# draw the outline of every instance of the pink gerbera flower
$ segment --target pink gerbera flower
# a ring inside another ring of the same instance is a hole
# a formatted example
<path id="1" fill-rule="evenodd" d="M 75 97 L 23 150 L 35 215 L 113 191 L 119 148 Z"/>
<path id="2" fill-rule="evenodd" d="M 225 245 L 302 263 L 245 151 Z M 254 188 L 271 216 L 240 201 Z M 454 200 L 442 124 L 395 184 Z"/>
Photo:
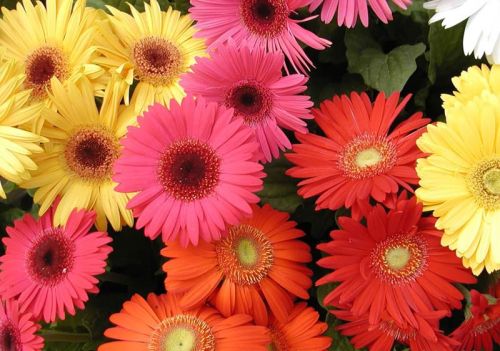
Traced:
<path id="1" fill-rule="evenodd" d="M 107 258 L 112 249 L 108 244 L 112 239 L 104 232 L 88 232 L 95 222 L 95 213 L 82 210 L 71 212 L 65 227 L 58 227 L 53 225 L 53 216 L 56 205 L 54 205 L 37 221 L 29 214 L 14 222 L 14 226 L 6 229 L 8 236 L 2 240 L 6 247 L 6 254 L 0 258 L 0 293 L 3 298 L 17 298 L 23 310 L 31 312 L 37 320 L 43 319 L 47 322 L 54 322 L 56 318 L 65 319 L 65 312 L 75 315 L 75 307 L 83 309 L 89 293 L 98 293 L 96 276 L 104 272 Z"/>
<path id="2" fill-rule="evenodd" d="M 355 27 L 358 17 L 366 28 L 369 22 L 368 6 L 370 6 L 378 18 L 385 23 L 393 19 L 391 10 L 388 4 L 388 0 L 312 0 L 310 7 L 311 12 L 317 9 L 322 3 L 321 20 L 326 23 L 330 23 L 337 12 L 337 22 L 339 26 L 343 25 L 349 28 Z M 412 0 L 392 0 L 393 3 L 403 9 L 406 9 L 412 2 Z"/>
<path id="3" fill-rule="evenodd" d="M 0 301 L 0 350 L 5 351 L 41 351 L 44 345 L 44 341 L 42 337 L 35 334 L 40 328 L 40 325 L 35 323 L 32 319 L 31 313 L 27 312 L 21 312 L 17 301 L 13 300 Z"/>
<path id="4" fill-rule="evenodd" d="M 307 21 L 315 17 L 310 17 L 300 20 L 292 19 L 291 15 L 295 13 L 297 9 L 309 5 L 311 0 L 191 0 L 192 7 L 190 9 L 193 19 L 197 21 L 198 35 L 207 39 L 212 48 L 232 37 L 237 43 L 248 42 L 251 47 L 259 46 L 269 51 L 280 51 L 285 54 L 296 71 L 307 72 L 313 64 L 299 44 L 298 40 L 315 49 L 322 50 L 329 46 L 331 42 L 316 35 L 300 26 L 299 23 Z"/>
<path id="5" fill-rule="evenodd" d="M 235 115 L 242 117 L 246 125 L 252 128 L 256 137 L 260 144 L 261 161 L 271 161 L 273 157 L 278 158 L 280 150 L 291 149 L 290 141 L 280 127 L 303 133 L 307 133 L 307 126 L 304 120 L 312 118 L 309 109 L 313 105 L 309 96 L 301 94 L 306 90 L 307 78 L 299 73 L 283 77 L 282 72 L 283 55 L 279 53 L 267 53 L 263 47 L 257 47 L 252 50 L 245 44 L 238 49 L 232 40 L 226 45 L 222 45 L 213 53 L 211 58 L 198 58 L 196 64 L 192 68 L 192 72 L 183 77 L 181 84 L 188 94 L 203 96 L 208 100 L 220 103 L 235 109 Z"/>
<path id="6" fill-rule="evenodd" d="M 122 156 L 115 165 L 115 181 L 119 183 L 116 190 L 124 192 L 139 192 L 128 204 L 138 219 L 136 228 L 145 228 L 145 235 L 154 239 L 162 232 L 164 241 L 171 241 L 178 237 L 182 245 L 186 246 L 190 242 L 197 246 L 200 237 L 208 242 L 215 239 L 220 239 L 227 225 L 237 225 L 243 216 L 250 216 L 252 212 L 250 204 L 259 202 L 259 197 L 253 193 L 262 189 L 263 167 L 256 160 L 255 155 L 258 149 L 251 130 L 243 125 L 243 119 L 234 119 L 233 111 L 215 103 L 207 103 L 201 98 L 186 97 L 181 104 L 172 102 L 169 110 L 158 104 L 154 105 L 138 121 L 139 127 L 129 127 L 128 135 L 122 142 L 124 146 Z"/>

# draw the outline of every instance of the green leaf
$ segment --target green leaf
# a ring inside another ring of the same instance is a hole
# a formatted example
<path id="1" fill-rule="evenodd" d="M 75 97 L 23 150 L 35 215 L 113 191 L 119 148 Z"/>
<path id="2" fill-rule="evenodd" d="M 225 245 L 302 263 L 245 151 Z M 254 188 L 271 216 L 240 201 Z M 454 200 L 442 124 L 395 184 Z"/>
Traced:
<path id="1" fill-rule="evenodd" d="M 349 72 L 360 74 L 367 85 L 375 89 L 389 94 L 395 91 L 401 91 L 410 77 L 417 69 L 416 59 L 424 53 L 426 47 L 422 42 L 414 45 L 402 45 L 385 54 L 380 46 L 371 36 L 369 30 L 360 28 L 346 32 L 345 43 L 347 48 L 348 68 Z"/>
<path id="2" fill-rule="evenodd" d="M 259 195 L 263 204 L 269 204 L 275 209 L 287 212 L 294 212 L 297 207 L 302 203 L 302 199 L 297 194 L 297 190 L 296 181 L 285 175 L 285 171 L 291 167 L 290 162 L 283 157 L 265 165 L 264 171 L 267 175 L 264 182 L 264 189 L 257 195 Z"/>
<path id="3" fill-rule="evenodd" d="M 144 11 L 144 1 L 142 0 L 87 0 L 87 6 L 105 10 L 107 6 L 111 6 L 116 8 L 124 12 L 130 13 L 130 8 L 128 4 L 130 4 L 140 12 Z M 159 3 L 162 10 L 166 10 L 167 6 L 172 6 L 173 8 L 182 12 L 186 14 L 189 4 L 183 0 L 158 0 Z"/>

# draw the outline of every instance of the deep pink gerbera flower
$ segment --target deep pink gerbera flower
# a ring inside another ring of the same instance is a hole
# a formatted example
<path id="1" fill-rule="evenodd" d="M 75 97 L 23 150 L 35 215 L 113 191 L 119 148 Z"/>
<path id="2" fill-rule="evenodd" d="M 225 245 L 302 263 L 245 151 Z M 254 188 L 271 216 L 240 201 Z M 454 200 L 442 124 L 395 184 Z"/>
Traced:
<path id="1" fill-rule="evenodd" d="M 155 239 L 161 232 L 164 241 L 172 241 L 178 237 L 182 245 L 186 247 L 189 242 L 197 246 L 200 237 L 208 242 L 220 238 L 227 225 L 236 225 L 245 215 L 250 216 L 252 212 L 250 204 L 259 202 L 259 197 L 253 193 L 262 189 L 263 167 L 256 160 L 257 144 L 251 130 L 244 125 L 242 119 L 234 119 L 233 111 L 215 103 L 208 103 L 202 98 L 195 99 L 189 95 L 180 104 L 172 102 L 169 110 L 162 105 L 156 104 L 138 120 L 139 127 L 129 127 L 128 135 L 122 142 L 124 149 L 115 166 L 115 181 L 119 183 L 116 190 L 124 192 L 139 192 L 128 204 L 138 219 L 136 223 L 137 228 L 145 228 L 145 235 Z"/>
<path id="2" fill-rule="evenodd" d="M 29 214 L 14 222 L 14 227 L 7 227 L 8 236 L 2 240 L 6 247 L 6 254 L 0 258 L 0 294 L 5 298 L 18 298 L 22 309 L 31 312 L 37 320 L 45 319 L 46 323 L 65 318 L 65 311 L 74 316 L 76 308 L 83 309 L 89 293 L 95 293 L 99 291 L 97 285 L 98 281 L 95 276 L 105 272 L 106 260 L 112 248 L 106 244 L 111 243 L 111 238 L 104 232 L 89 232 L 95 221 L 95 213 L 82 210 L 73 211 L 64 227 L 57 227 L 53 225 L 53 216 L 57 203 L 37 221 Z"/>
<path id="3" fill-rule="evenodd" d="M 214 101 L 235 109 L 235 115 L 243 118 L 246 125 L 252 128 L 257 139 L 260 144 L 261 156 L 261 161 L 271 161 L 273 157 L 278 158 L 280 150 L 291 149 L 290 141 L 281 128 L 285 128 L 301 133 L 307 133 L 306 119 L 312 118 L 309 109 L 313 105 L 309 96 L 301 94 L 306 90 L 307 78 L 299 73 L 283 77 L 282 72 L 283 55 L 279 53 L 267 53 L 262 47 L 257 47 L 252 50 L 245 44 L 238 49 L 232 40 L 226 45 L 222 45 L 213 53 L 211 58 L 198 58 L 196 64 L 192 68 L 192 73 L 188 73 L 182 78 L 181 83 L 186 93 L 205 97 L 209 101 Z"/>
<path id="4" fill-rule="evenodd" d="M 393 209 L 396 196 L 401 186 L 412 193 L 411 184 L 417 185 L 419 179 L 415 170 L 416 160 L 424 155 L 416 146 L 416 139 L 425 131 L 424 126 L 431 120 L 423 117 L 421 112 L 415 113 L 394 127 L 393 124 L 411 97 L 410 94 L 399 103 L 400 93 L 393 93 L 387 98 L 381 92 L 373 104 L 366 93 L 358 94 L 353 92 L 350 96 L 344 95 L 322 102 L 319 109 L 313 109 L 314 118 L 326 136 L 311 134 L 295 134 L 300 144 L 293 144 L 293 152 L 286 155 L 289 160 L 296 165 L 287 171 L 290 176 L 303 179 L 299 184 L 299 195 L 307 198 L 319 195 L 315 208 L 335 210 L 343 206 L 351 209 L 352 216 L 357 220 L 370 209 L 369 202 L 370 198 Z"/>
<path id="5" fill-rule="evenodd" d="M 197 22 L 198 35 L 207 39 L 209 45 L 215 47 L 232 37 L 237 43 L 248 42 L 250 47 L 261 47 L 269 51 L 280 51 L 284 53 L 295 70 L 305 73 L 314 65 L 307 56 L 298 41 L 315 49 L 322 50 L 329 46 L 331 42 L 316 35 L 300 26 L 300 22 L 305 22 L 314 18 L 310 17 L 300 20 L 292 19 L 291 15 L 295 13 L 297 9 L 309 5 L 311 0 L 191 0 L 192 7 L 188 10 Z"/>
<path id="6" fill-rule="evenodd" d="M 35 333 L 40 329 L 40 325 L 33 321 L 31 313 L 27 312 L 21 312 L 17 301 L 13 300 L 8 300 L 4 301 L 0 301 L 0 350 L 5 351 L 41 351 L 44 345 L 44 341 L 42 337 Z"/>
<path id="7" fill-rule="evenodd" d="M 325 305 L 335 304 L 337 300 L 343 305 L 349 304 L 351 312 L 356 316 L 367 314 L 371 324 L 378 323 L 386 312 L 397 323 L 407 323 L 415 328 L 420 328 L 416 314 L 425 314 L 434 310 L 446 310 L 461 308 L 462 293 L 452 284 L 457 283 L 476 283 L 475 279 L 469 270 L 465 269 L 453 252 L 441 246 L 440 240 L 443 233 L 435 228 L 435 217 L 422 217 L 422 204 L 418 204 L 414 197 L 408 200 L 403 198 L 396 204 L 396 208 L 387 212 L 379 204 L 367 215 L 366 226 L 349 217 L 341 217 L 338 221 L 340 229 L 331 232 L 332 241 L 318 245 L 318 248 L 329 255 L 317 261 L 319 266 L 334 270 L 316 282 L 317 285 L 333 282 L 341 283 L 323 299 Z"/>
<path id="8" fill-rule="evenodd" d="M 388 4 L 388 0 L 312 0 L 310 7 L 311 12 L 315 10 L 322 4 L 321 15 L 321 20 L 326 23 L 330 23 L 337 12 L 337 22 L 339 26 L 343 25 L 349 28 L 356 26 L 358 16 L 364 26 L 367 27 L 369 22 L 368 5 L 380 20 L 385 23 L 393 19 L 391 10 Z M 403 9 L 406 9 L 412 2 L 412 0 L 392 0 L 393 3 Z"/>

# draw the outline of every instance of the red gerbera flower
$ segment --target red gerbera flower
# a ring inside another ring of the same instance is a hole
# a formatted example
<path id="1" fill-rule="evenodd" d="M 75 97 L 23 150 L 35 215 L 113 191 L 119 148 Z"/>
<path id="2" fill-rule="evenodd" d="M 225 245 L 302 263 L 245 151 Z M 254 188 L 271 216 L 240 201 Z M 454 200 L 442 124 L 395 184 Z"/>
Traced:
<path id="1" fill-rule="evenodd" d="M 251 204 L 259 202 L 259 197 L 254 193 L 262 189 L 263 167 L 255 159 L 259 147 L 250 129 L 243 125 L 243 119 L 234 119 L 233 111 L 213 102 L 207 103 L 204 99 L 188 96 L 179 104 L 173 100 L 168 109 L 158 104 L 151 107 L 138 121 L 138 127 L 129 127 L 128 135 L 122 142 L 124 148 L 121 156 L 115 164 L 115 180 L 118 184 L 116 191 L 128 193 L 137 193 L 128 204 L 138 219 L 135 226 L 139 229 L 145 227 L 145 235 L 153 239 L 161 234 L 164 241 L 179 239 L 182 245 L 186 246 L 190 243 L 197 245 L 201 237 L 204 241 L 218 240 L 227 226 L 239 223 L 242 217 L 251 215 Z"/>
<path id="2" fill-rule="evenodd" d="M 20 309 L 17 301 L 13 300 L 9 300 L 5 301 L 0 301 L 0 350 L 5 351 L 40 351 L 43 349 L 44 341 L 42 337 L 35 333 L 40 329 L 40 325 L 35 323 L 32 319 L 31 313 L 27 312 L 23 313 Z"/>
<path id="3" fill-rule="evenodd" d="M 387 212 L 379 204 L 368 214 L 366 226 L 351 218 L 343 217 L 339 219 L 340 229 L 331 232 L 332 242 L 317 245 L 319 249 L 331 255 L 318 261 L 319 266 L 335 270 L 316 282 L 318 286 L 332 281 L 341 283 L 323 299 L 326 306 L 338 299 L 340 304 L 349 304 L 354 315 L 361 316 L 367 313 L 371 324 L 377 323 L 385 312 L 398 323 L 407 323 L 416 329 L 420 325 L 414 314 L 461 307 L 462 293 L 452 283 L 472 283 L 476 281 L 470 272 L 464 268 L 453 252 L 441 246 L 440 241 L 442 232 L 434 228 L 435 219 L 430 217 L 422 217 L 422 205 L 416 203 L 416 198 L 399 200 L 395 209 Z"/>
<path id="4" fill-rule="evenodd" d="M 200 242 L 199 246 L 183 248 L 178 242 L 171 242 L 162 250 L 162 254 L 170 259 L 162 266 L 167 275 L 165 283 L 167 291 L 186 293 L 181 300 L 181 306 L 189 308 L 202 304 L 208 299 L 226 317 L 238 313 L 249 314 L 253 316 L 256 323 L 262 325 L 268 325 L 268 308 L 281 321 L 286 321 L 293 307 L 294 297 L 309 299 L 308 291 L 312 283 L 310 277 L 313 273 L 304 265 L 312 260 L 308 244 L 295 239 L 302 237 L 304 233 L 295 227 L 296 223 L 288 220 L 289 214 L 272 209 L 268 204 L 262 208 L 254 205 L 252 217 L 244 220 L 238 225 L 230 227 L 226 236 L 221 240 L 209 243 Z"/>
<path id="5" fill-rule="evenodd" d="M 329 327 L 326 323 L 319 321 L 319 314 L 312 308 L 307 306 L 306 303 L 297 303 L 285 322 L 282 322 L 271 316 L 268 326 L 271 332 L 272 341 L 269 350 L 276 351 L 327 351 L 332 343 L 332 338 L 323 335 Z"/>
<path id="6" fill-rule="evenodd" d="M 370 351 L 389 351 L 393 350 L 393 346 L 396 341 L 403 344 L 408 345 L 411 351 L 450 351 L 454 350 L 458 343 L 452 339 L 444 335 L 438 328 L 439 320 L 448 312 L 444 311 L 436 311 L 426 314 L 425 318 L 419 315 L 414 315 L 420 328 L 416 328 L 406 322 L 398 323 L 386 314 L 383 315 L 380 321 L 374 324 L 370 324 L 368 314 L 357 318 L 349 311 L 336 310 L 331 312 L 336 316 L 349 322 L 342 325 L 337 328 L 343 335 L 351 337 L 350 341 L 357 349 L 366 348 Z"/>
<path id="7" fill-rule="evenodd" d="M 149 294 L 146 300 L 137 294 L 132 296 L 131 300 L 124 303 L 122 311 L 111 316 L 109 320 L 117 326 L 105 330 L 105 336 L 115 340 L 99 346 L 98 351 L 181 351 L 187 350 L 200 351 L 266 351 L 270 340 L 267 328 L 250 324 L 251 316 L 238 314 L 225 319 L 213 308 L 206 306 L 193 309 L 181 309 L 179 302 L 180 296 L 169 293 L 161 295 Z"/>
<path id="8" fill-rule="evenodd" d="M 471 302 L 470 315 L 461 326 L 456 329 L 450 336 L 461 343 L 456 351 L 475 351 L 480 350 L 489 351 L 493 351 L 495 344 L 500 344 L 500 304 L 497 299 L 492 298 L 491 302 L 482 294 L 475 290 L 471 290 Z"/>
<path id="9" fill-rule="evenodd" d="M 424 131 L 424 126 L 431 120 L 422 117 L 422 113 L 417 112 L 392 129 L 392 124 L 409 100 L 409 95 L 398 105 L 399 93 L 393 93 L 387 100 L 381 92 L 372 105 L 367 94 L 351 93 L 350 98 L 345 95 L 325 101 L 321 104 L 320 109 L 312 109 L 315 119 L 327 137 L 312 134 L 296 135 L 301 144 L 292 145 L 294 153 L 287 154 L 287 158 L 296 165 L 286 172 L 293 177 L 305 179 L 299 183 L 300 188 L 298 193 L 305 198 L 321 195 L 316 201 L 317 209 L 327 208 L 335 210 L 343 206 L 352 209 L 352 216 L 358 220 L 367 209 L 370 197 L 379 202 L 388 204 L 401 186 L 412 192 L 411 184 L 418 184 L 418 177 L 415 170 L 416 160 L 424 154 L 416 147 L 416 140 Z"/>
<path id="10" fill-rule="evenodd" d="M 193 18 L 197 22 L 196 26 L 199 31 L 197 35 L 206 38 L 211 47 L 215 47 L 231 38 L 237 43 L 247 42 L 250 47 L 261 47 L 270 52 L 283 52 L 286 56 L 296 71 L 307 72 L 313 64 L 304 51 L 298 40 L 315 49 L 322 50 L 329 46 L 331 42 L 318 36 L 312 32 L 301 27 L 300 23 L 312 20 L 315 16 L 300 20 L 290 18 L 298 9 L 308 5 L 312 0 L 191 0 L 192 6 L 189 10 Z"/>
<path id="11" fill-rule="evenodd" d="M 98 279 L 94 277 L 105 272 L 106 260 L 112 249 L 108 244 L 113 240 L 104 232 L 89 232 L 95 221 L 95 213 L 82 210 L 78 211 L 74 210 L 70 215 L 65 226 L 54 226 L 53 219 L 57 202 L 37 221 L 29 214 L 14 222 L 14 226 L 6 229 L 8 236 L 2 240 L 6 247 L 6 254 L 0 258 L 0 293 L 3 298 L 18 298 L 23 311 L 28 309 L 38 321 L 43 318 L 46 322 L 53 322 L 57 317 L 64 320 L 66 311 L 72 315 L 76 313 L 75 308 L 83 309 L 89 293 L 98 293 Z"/>
<path id="12" fill-rule="evenodd" d="M 196 64 L 191 67 L 193 72 L 185 75 L 182 79 L 181 84 L 185 89 L 186 93 L 205 97 L 208 101 L 214 101 L 235 109 L 235 116 L 242 117 L 246 125 L 250 127 L 260 145 L 259 157 L 261 161 L 270 161 L 274 158 L 279 157 L 280 150 L 291 148 L 291 143 L 281 128 L 288 129 L 301 133 L 307 133 L 307 125 L 303 119 L 312 119 L 309 109 L 313 105 L 309 96 L 302 94 L 306 89 L 307 78 L 300 74 L 282 76 L 283 55 L 279 53 L 266 53 L 264 48 L 257 47 L 252 50 L 245 45 L 238 49 L 232 40 L 226 45 L 221 45 L 216 51 L 211 54 L 211 58 L 198 58 Z"/>

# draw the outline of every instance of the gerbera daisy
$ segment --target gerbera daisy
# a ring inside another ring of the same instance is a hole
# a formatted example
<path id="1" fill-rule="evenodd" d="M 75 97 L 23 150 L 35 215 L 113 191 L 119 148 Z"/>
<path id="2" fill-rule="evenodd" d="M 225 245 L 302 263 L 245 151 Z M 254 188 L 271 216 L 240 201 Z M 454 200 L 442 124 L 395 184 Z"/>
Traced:
<path id="1" fill-rule="evenodd" d="M 480 66 L 473 66 L 462 72 L 460 76 L 452 78 L 452 82 L 457 90 L 453 92 L 453 95 L 445 94 L 442 95 L 444 109 L 447 110 L 454 108 L 460 108 L 468 102 L 478 97 L 486 95 L 490 98 L 496 98 L 500 99 L 500 65 L 494 65 L 490 68 L 484 64 Z"/>
<path id="2" fill-rule="evenodd" d="M 434 0 L 424 3 L 424 8 L 435 10 L 436 14 L 430 19 L 430 23 L 443 20 L 442 24 L 444 28 L 450 28 L 465 20 L 467 20 L 463 41 L 464 54 L 469 55 L 473 52 L 477 59 L 481 58 L 486 54 L 495 63 L 500 63 L 500 30 L 497 16 L 500 11 L 500 1 L 496 0 Z"/>
<path id="3" fill-rule="evenodd" d="M 167 291 L 178 292 L 186 292 L 181 301 L 182 306 L 189 308 L 203 303 L 209 298 L 213 305 L 225 316 L 230 316 L 235 313 L 252 314 L 257 325 L 268 325 L 268 307 L 278 320 L 285 323 L 292 309 L 294 297 L 309 299 L 308 291 L 311 285 L 311 272 L 305 265 L 312 260 L 308 245 L 298 240 L 304 233 L 295 227 L 296 223 L 288 220 L 289 214 L 272 209 L 268 204 L 263 207 L 254 206 L 252 217 L 244 220 L 238 225 L 230 227 L 226 236 L 217 242 L 202 243 L 198 246 L 184 248 L 175 242 L 170 242 L 160 253 L 170 259 L 162 266 L 167 275 L 165 283 Z"/>
<path id="4" fill-rule="evenodd" d="M 112 249 L 108 244 L 112 239 L 104 232 L 89 232 L 94 223 L 95 217 L 94 213 L 74 210 L 70 215 L 64 227 L 55 225 L 53 219 L 55 207 L 51 207 L 40 219 L 36 220 L 29 214 L 25 214 L 22 218 L 14 221 L 14 227 L 6 227 L 8 236 L 2 239 L 6 247 L 6 254 L 0 258 L 0 293 L 3 298 L 17 298 L 23 310 L 29 311 L 39 320 L 43 318 L 46 322 L 54 322 L 56 318 L 64 319 L 66 311 L 73 316 L 76 308 L 83 309 L 89 293 L 97 293 L 99 290 L 97 286 L 98 281 L 95 276 L 105 272 L 106 260 Z"/>
<path id="5" fill-rule="evenodd" d="M 96 11 L 85 7 L 85 0 L 79 0 L 75 2 L 63 0 L 48 0 L 44 3 L 37 1 L 35 6 L 30 0 L 19 1 L 15 10 L 9 10 L 3 7 L 0 22 L 0 46 L 4 49 L 3 53 L 6 58 L 15 59 L 21 66 L 26 75 L 24 87 L 31 90 L 31 101 L 36 102 L 44 101 L 48 103 L 47 89 L 50 88 L 50 81 L 52 77 L 56 77 L 63 82 L 69 81 L 74 82 L 85 76 L 91 79 L 96 79 L 103 74 L 102 68 L 90 62 L 94 59 L 95 51 L 94 39 Z M 36 131 L 40 130 L 43 120 L 37 119 Z M 103 88 L 99 85 L 95 85 L 95 90 Z"/>
<path id="6" fill-rule="evenodd" d="M 260 47 L 272 52 L 278 51 L 284 53 L 295 71 L 305 72 L 309 71 L 313 64 L 304 51 L 298 41 L 317 50 L 322 50 L 331 45 L 330 41 L 319 37 L 314 33 L 303 28 L 299 24 L 315 18 L 311 17 L 301 20 L 290 18 L 298 9 L 309 5 L 311 0 L 191 0 L 192 7 L 188 10 L 197 22 L 196 26 L 199 30 L 198 35 L 207 39 L 211 47 L 215 47 L 231 38 L 237 43 L 247 43 L 251 48 Z"/>
<path id="7" fill-rule="evenodd" d="M 39 168 L 32 173 L 32 178 L 20 184 L 25 188 L 38 188 L 34 195 L 34 201 L 40 204 L 40 215 L 45 213 L 59 194 L 61 198 L 54 219 L 55 225 L 63 225 L 74 208 L 80 209 L 95 210 L 97 217 L 96 225 L 101 230 L 105 230 L 108 220 L 116 232 L 120 230 L 123 223 L 133 226 L 133 217 L 131 212 L 125 208 L 130 196 L 127 194 L 119 193 L 114 190 L 115 184 L 111 178 L 113 165 L 120 153 L 119 139 L 126 133 L 126 123 L 131 122 L 127 115 L 123 116 L 123 108 L 119 106 L 125 88 L 123 84 L 118 83 L 114 76 L 108 84 L 99 112 L 92 91 L 92 84 L 84 78 L 78 86 L 70 82 L 64 86 L 55 78 L 52 82 L 50 98 L 57 110 L 45 109 L 41 115 L 51 124 L 42 129 L 42 135 L 52 140 L 45 147 L 45 152 L 33 157 Z"/>
<path id="8" fill-rule="evenodd" d="M 164 241 L 179 239 L 182 246 L 186 246 L 190 242 L 197 246 L 200 237 L 206 241 L 219 239 L 227 226 L 237 224 L 243 216 L 252 214 L 250 204 L 258 202 L 259 198 L 254 193 L 262 189 L 263 167 L 254 160 L 258 145 L 254 140 L 251 130 L 244 126 L 242 119 L 233 119 L 233 111 L 215 103 L 207 103 L 201 98 L 195 99 L 190 96 L 184 99 L 180 105 L 175 101 L 171 103 L 170 110 L 159 104 L 154 105 L 138 121 L 139 127 L 130 127 L 127 136 L 122 142 L 124 148 L 122 156 L 115 165 L 115 179 L 119 184 L 115 190 L 126 192 L 139 192 L 128 204 L 128 208 L 132 208 L 137 219 L 137 228 L 145 228 L 145 236 L 155 239 L 161 232 Z"/>
<path id="9" fill-rule="evenodd" d="M 276 351 L 328 351 L 333 339 L 323 335 L 329 327 L 326 323 L 319 321 L 319 314 L 313 308 L 309 307 L 304 303 L 299 303 L 295 305 L 286 322 L 282 322 L 272 317 L 268 326 L 271 332 L 272 341 L 269 350 Z"/>
<path id="10" fill-rule="evenodd" d="M 32 159 L 32 155 L 44 151 L 39 144 L 48 140 L 35 134 L 16 128 L 18 126 L 28 122 L 40 114 L 42 104 L 27 105 L 30 95 L 29 91 L 22 89 L 22 85 L 24 80 L 24 75 L 18 73 L 15 67 L 16 63 L 12 60 L 0 63 L 0 175 L 1 177 L 17 184 L 25 180 L 30 178 L 30 171 L 35 170 L 37 166 Z M 5 198 L 6 195 L 0 182 L 0 197 Z"/>
<path id="11" fill-rule="evenodd" d="M 371 324 L 367 315 L 357 317 L 348 311 L 337 310 L 332 312 L 335 316 L 349 322 L 341 325 L 337 328 L 343 335 L 351 337 L 350 342 L 358 349 L 366 348 L 370 351 L 391 351 L 395 342 L 407 345 L 411 351 L 454 351 L 458 345 L 456 341 L 444 335 L 438 328 L 439 319 L 443 318 L 446 312 L 438 311 L 431 312 L 426 314 L 425 318 L 419 315 L 415 316 L 420 328 L 416 328 L 408 323 L 399 323 L 392 319 L 386 314 L 382 317 L 381 321 L 375 324 Z"/>
<path id="12" fill-rule="evenodd" d="M 445 246 L 449 246 L 458 256 L 463 258 L 464 265 L 471 268 L 477 276 L 485 267 L 488 272 L 500 269 L 500 185 L 500 113 L 500 99 L 489 95 L 483 95 L 458 108 L 445 110 L 446 123 L 439 122 L 435 125 L 429 125 L 427 131 L 417 142 L 421 150 L 429 154 L 429 157 L 418 160 L 417 167 L 421 187 L 416 191 L 419 200 L 423 202 L 425 210 L 432 210 L 435 217 L 439 218 L 436 224 L 437 228 L 445 230 L 441 243 Z"/>
<path id="13" fill-rule="evenodd" d="M 305 198 L 320 195 L 316 202 L 316 209 L 330 209 L 335 210 L 343 206 L 351 209 L 353 218 L 359 219 L 362 213 L 368 212 L 370 198 L 388 205 L 401 187 L 413 192 L 410 184 L 418 184 L 418 178 L 414 168 L 416 160 L 423 155 L 414 143 L 424 130 L 423 128 L 430 120 L 422 117 L 422 113 L 417 112 L 393 128 L 392 124 L 411 97 L 407 96 L 399 105 L 399 93 L 393 93 L 387 100 L 381 92 L 372 105 L 367 94 L 351 93 L 350 98 L 345 95 L 324 101 L 318 109 L 313 109 L 314 118 L 326 135 L 325 137 L 313 134 L 295 135 L 301 143 L 293 145 L 293 152 L 286 155 L 289 160 L 296 165 L 287 171 L 290 176 L 305 179 L 299 183 L 300 188 L 298 193 Z"/>
<path id="14" fill-rule="evenodd" d="M 0 350 L 5 351 L 41 351 L 44 345 L 44 341 L 42 337 L 35 334 L 40 328 L 40 325 L 35 323 L 32 319 L 31 313 L 27 312 L 23 312 L 20 310 L 18 302 L 14 300 L 6 300 L 0 301 Z"/>
<path id="15" fill-rule="evenodd" d="M 260 144 L 261 154 L 261 161 L 270 161 L 274 158 L 279 157 L 280 150 L 290 149 L 291 145 L 289 139 L 280 128 L 285 128 L 301 133 L 307 133 L 307 123 L 301 119 L 311 119 L 309 108 L 313 105 L 309 96 L 301 94 L 306 90 L 307 78 L 299 73 L 282 77 L 283 54 L 279 53 L 266 53 L 265 48 L 257 47 L 252 50 L 246 45 L 237 48 L 235 42 L 231 41 L 226 45 L 222 45 L 213 53 L 211 58 L 200 58 L 192 68 L 193 72 L 184 76 L 181 83 L 187 93 L 204 97 L 209 101 L 214 101 L 235 109 L 235 115 L 244 119 L 246 125 L 252 128 L 256 137 Z"/>
<path id="16" fill-rule="evenodd" d="M 495 298 L 489 297 L 494 301 L 490 301 L 483 295 L 475 290 L 471 290 L 471 305 L 470 312 L 465 322 L 450 335 L 461 344 L 456 351 L 473 351 L 477 350 L 494 351 L 494 345 L 500 345 L 500 303 Z"/>
<path id="17" fill-rule="evenodd" d="M 147 300 L 136 294 L 128 301 L 124 303 L 122 311 L 111 316 L 110 321 L 117 326 L 105 330 L 105 336 L 117 340 L 100 345 L 97 351 L 161 351 L 165 350 L 194 351 L 203 350 L 232 351 L 236 350 L 245 351 L 268 351 L 269 336 L 267 328 L 250 324 L 251 320 L 250 316 L 238 314 L 227 318 L 222 317 L 215 309 L 205 306 L 193 309 L 185 309 L 181 307 L 179 301 L 181 297 L 171 293 L 160 295 L 151 294 L 148 295 Z"/>
<path id="18" fill-rule="evenodd" d="M 440 245 L 441 232 L 434 227 L 435 219 L 431 217 L 422 217 L 422 207 L 414 197 L 408 200 L 400 199 L 397 203 L 396 208 L 387 212 L 379 204 L 368 214 L 366 226 L 349 217 L 341 217 L 338 222 L 341 229 L 331 231 L 331 242 L 318 245 L 319 249 L 330 255 L 319 260 L 318 265 L 335 271 L 316 281 L 317 285 L 333 282 L 340 282 L 338 286 L 324 298 L 324 305 L 331 305 L 338 299 L 340 304 L 352 304 L 351 311 L 356 316 L 367 314 L 371 324 L 378 323 L 385 313 L 399 324 L 407 323 L 414 328 L 419 328 L 418 319 L 414 316 L 418 313 L 424 314 L 436 309 L 448 311 L 452 308 L 461 308 L 462 294 L 452 283 L 475 283 L 475 278 L 461 264 L 460 260 L 453 253 Z"/>
<path id="19" fill-rule="evenodd" d="M 101 23 L 99 41 L 100 45 L 99 51 L 104 55 L 96 61 L 101 65 L 126 77 L 126 82 L 130 85 L 137 81 L 131 103 L 137 113 L 143 113 L 147 107 L 155 102 L 168 106 L 172 98 L 180 102 L 185 95 L 179 84 L 180 75 L 188 71 L 197 56 L 205 56 L 205 43 L 203 38 L 192 38 L 195 33 L 191 18 L 170 7 L 166 11 L 161 11 L 159 3 L 155 0 L 151 0 L 149 4 L 144 2 L 145 12 L 140 13 L 130 4 L 132 16 L 108 5 L 108 9 L 111 13 L 107 18 L 106 22 Z M 128 104 L 128 89 L 125 96 Z"/>
<path id="20" fill-rule="evenodd" d="M 353 28 L 356 24 L 359 16 L 359 18 L 365 27 L 368 27 L 369 21 L 369 16 L 368 7 L 370 7 L 376 15 L 384 24 L 393 19 L 392 12 L 387 0 L 312 0 L 310 7 L 311 12 L 315 10 L 322 4 L 321 15 L 321 20 L 326 23 L 330 23 L 337 12 L 337 24 L 340 26 L 344 25 L 349 28 Z M 393 3 L 402 9 L 406 9 L 412 2 L 412 0 L 392 0 Z"/>

